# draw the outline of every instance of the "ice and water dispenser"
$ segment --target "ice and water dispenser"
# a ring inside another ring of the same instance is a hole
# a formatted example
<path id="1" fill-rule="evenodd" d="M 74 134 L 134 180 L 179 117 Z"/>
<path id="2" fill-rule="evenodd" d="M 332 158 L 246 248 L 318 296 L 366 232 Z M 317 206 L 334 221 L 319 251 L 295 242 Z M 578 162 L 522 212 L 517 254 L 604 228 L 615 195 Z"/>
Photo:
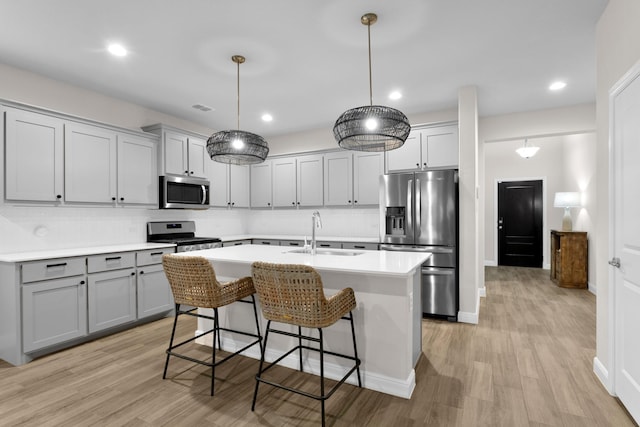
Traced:
<path id="1" fill-rule="evenodd" d="M 386 235 L 397 236 L 406 236 L 406 231 L 405 229 L 406 225 L 406 207 L 386 207 Z"/>

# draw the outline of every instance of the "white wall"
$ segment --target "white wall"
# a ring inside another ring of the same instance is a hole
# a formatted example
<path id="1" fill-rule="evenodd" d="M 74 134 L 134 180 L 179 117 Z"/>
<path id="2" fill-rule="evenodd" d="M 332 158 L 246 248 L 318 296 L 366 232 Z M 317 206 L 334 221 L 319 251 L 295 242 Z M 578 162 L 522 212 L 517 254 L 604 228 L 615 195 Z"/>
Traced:
<path id="1" fill-rule="evenodd" d="M 607 263 L 609 256 L 608 246 L 610 237 L 609 222 L 609 104 L 608 91 L 640 58 L 640 3 L 636 0 L 610 0 L 596 27 L 597 69 L 597 147 L 596 151 L 597 165 L 596 175 L 598 200 L 596 219 L 595 259 L 597 292 L 596 354 L 595 369 L 602 381 L 611 389 L 613 373 L 609 371 L 612 358 L 609 332 L 609 267 Z"/>

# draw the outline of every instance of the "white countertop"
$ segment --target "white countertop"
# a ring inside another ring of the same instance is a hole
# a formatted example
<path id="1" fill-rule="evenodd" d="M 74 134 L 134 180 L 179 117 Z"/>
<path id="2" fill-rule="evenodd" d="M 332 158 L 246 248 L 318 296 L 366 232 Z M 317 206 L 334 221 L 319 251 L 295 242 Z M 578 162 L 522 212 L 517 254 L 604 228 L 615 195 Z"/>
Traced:
<path id="1" fill-rule="evenodd" d="M 162 248 L 175 247 L 175 244 L 157 243 L 137 243 L 135 244 L 128 244 L 90 247 L 72 248 L 52 250 L 47 250 L 12 253 L 0 254 L 0 262 L 7 262 L 12 263 L 19 262 L 34 261 L 57 258 L 65 258 L 79 256 L 83 256 L 107 253 L 124 252 L 131 251 L 146 250 Z"/>
<path id="2" fill-rule="evenodd" d="M 304 235 L 262 235 L 249 234 L 245 235 L 235 235 L 220 237 L 223 242 L 242 240 L 253 239 L 278 240 L 297 240 L 304 241 L 305 237 Z M 326 241 L 349 242 L 375 243 L 379 243 L 379 237 L 347 237 L 325 236 L 317 236 L 317 241 Z M 310 240 L 310 235 L 306 235 L 307 239 Z"/>
<path id="3" fill-rule="evenodd" d="M 190 256 L 202 256 L 214 262 L 218 261 L 247 264 L 256 261 L 275 263 L 302 264 L 311 266 L 319 270 L 374 274 L 379 275 L 408 276 L 414 273 L 415 269 L 420 267 L 431 254 L 427 253 L 392 251 L 378 251 L 333 249 L 329 251 L 342 252 L 358 252 L 358 255 L 349 255 L 351 256 L 319 254 L 313 255 L 307 254 L 293 253 L 289 251 L 301 249 L 278 246 L 250 245 L 241 245 L 181 253 L 177 255 Z"/>

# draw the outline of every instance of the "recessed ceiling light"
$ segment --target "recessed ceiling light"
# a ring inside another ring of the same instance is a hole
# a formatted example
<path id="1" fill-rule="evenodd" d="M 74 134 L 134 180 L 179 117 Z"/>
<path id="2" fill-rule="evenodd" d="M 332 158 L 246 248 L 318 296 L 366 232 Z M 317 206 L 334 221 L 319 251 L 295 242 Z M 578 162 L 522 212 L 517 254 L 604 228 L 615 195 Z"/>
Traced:
<path id="1" fill-rule="evenodd" d="M 113 43 L 108 46 L 108 50 L 112 55 L 120 57 L 123 57 L 127 55 L 127 51 L 122 45 L 115 43 Z"/>
<path id="2" fill-rule="evenodd" d="M 264 122 L 271 122 L 273 119 L 272 115 L 266 113 L 261 116 L 263 117 L 261 117 Z"/>
<path id="3" fill-rule="evenodd" d="M 560 90 L 566 87 L 567 84 L 565 82 L 561 81 L 556 81 L 549 86 L 549 90 L 555 91 Z"/>
<path id="4" fill-rule="evenodd" d="M 402 98 L 402 94 L 398 91 L 394 91 L 389 94 L 389 99 L 394 100 L 396 100 Z"/>

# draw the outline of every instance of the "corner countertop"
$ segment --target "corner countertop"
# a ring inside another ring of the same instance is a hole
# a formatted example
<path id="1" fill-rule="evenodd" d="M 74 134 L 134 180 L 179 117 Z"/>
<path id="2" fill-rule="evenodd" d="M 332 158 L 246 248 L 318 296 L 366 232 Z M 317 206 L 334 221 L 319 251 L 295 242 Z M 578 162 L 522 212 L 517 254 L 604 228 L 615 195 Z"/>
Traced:
<path id="1" fill-rule="evenodd" d="M 58 258 L 66 258 L 78 256 L 84 256 L 109 253 L 135 251 L 176 247 L 174 244 L 156 243 L 137 243 L 135 244 L 128 244 L 104 246 L 87 247 L 47 250 L 0 254 L 0 262 L 14 263 L 19 262 L 35 261 Z"/>
<path id="2" fill-rule="evenodd" d="M 291 264 L 303 264 L 311 266 L 319 270 L 350 273 L 362 273 L 372 275 L 409 276 L 430 257 L 432 253 L 420 252 L 380 251 L 356 251 L 340 249 L 332 249 L 327 252 L 358 253 L 357 255 L 344 255 L 296 253 L 292 253 L 293 248 L 277 246 L 251 245 L 240 245 L 189 252 L 178 253 L 182 256 L 202 256 L 213 262 L 227 262 L 245 264 L 250 264 L 255 261 Z"/>
<path id="3" fill-rule="evenodd" d="M 265 235 L 247 234 L 245 235 L 234 235 L 221 237 L 222 242 L 254 239 L 277 240 L 297 240 L 304 241 L 305 237 L 304 235 Z M 316 235 L 317 241 L 357 242 L 368 243 L 379 243 L 379 237 L 347 237 L 325 236 L 320 236 Z M 310 235 L 306 235 L 307 239 L 310 240 Z"/>

